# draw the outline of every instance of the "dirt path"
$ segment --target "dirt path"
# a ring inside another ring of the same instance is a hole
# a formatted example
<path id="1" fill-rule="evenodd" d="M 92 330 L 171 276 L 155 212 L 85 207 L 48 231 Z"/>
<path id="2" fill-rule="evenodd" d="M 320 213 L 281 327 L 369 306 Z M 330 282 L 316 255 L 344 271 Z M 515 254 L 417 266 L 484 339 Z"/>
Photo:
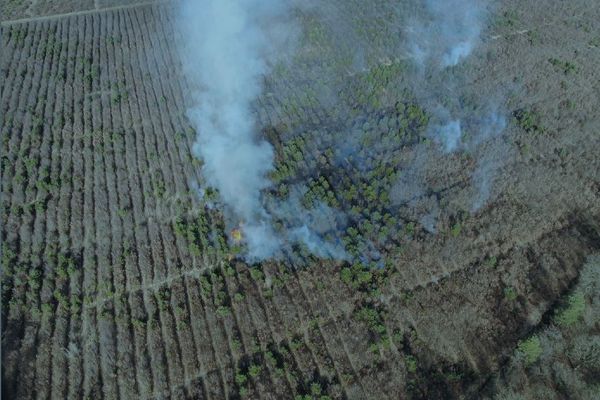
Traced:
<path id="1" fill-rule="evenodd" d="M 25 23 L 46 21 L 69 17 L 88 15 L 98 12 L 113 11 L 123 10 L 157 4 L 165 4 L 169 2 L 169 0 L 152 0 L 133 4 L 101 8 L 96 1 L 94 5 L 95 9 L 84 10 L 52 15 L 47 16 L 33 17 L 4 21 L 0 22 L 0 26 L 5 27 Z M 30 6 L 30 10 L 35 4 L 35 3 Z"/>

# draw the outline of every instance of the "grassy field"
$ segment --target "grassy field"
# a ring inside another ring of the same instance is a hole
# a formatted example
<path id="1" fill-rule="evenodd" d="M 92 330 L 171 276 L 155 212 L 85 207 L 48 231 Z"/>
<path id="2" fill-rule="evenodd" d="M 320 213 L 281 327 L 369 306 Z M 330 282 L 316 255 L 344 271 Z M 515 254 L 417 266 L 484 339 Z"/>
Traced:
<path id="1" fill-rule="evenodd" d="M 544 394 L 549 398 L 594 398 L 598 393 L 597 300 L 597 259 L 586 261 L 600 250 L 600 121 L 598 111 L 600 44 L 600 10 L 594 1 L 550 1 L 542 9 L 536 1 L 501 0 L 479 49 L 463 68 L 465 103 L 499 85 L 508 93 L 502 105 L 510 116 L 505 134 L 473 152 L 440 154 L 426 138 L 427 108 L 412 88 L 406 60 L 388 54 L 397 39 L 365 22 L 388 13 L 389 1 L 379 0 L 368 9 L 359 2 L 327 2 L 343 14 L 334 16 L 361 26 L 359 38 L 374 47 L 365 54 L 369 68 L 356 67 L 351 44 L 346 49 L 328 41 L 327 23 L 301 15 L 309 33 L 292 68 L 273 71 L 254 110 L 261 129 L 277 151 L 272 197 L 283 197 L 297 181 L 307 182 L 306 204 L 320 201 L 345 211 L 351 222 L 343 237 L 350 252 L 364 253 L 364 242 L 385 256 L 383 265 L 319 260 L 300 251 L 297 260 L 246 265 L 227 242 L 223 216 L 209 192 L 199 199 L 195 184 L 204 180 L 191 150 L 196 135 L 186 116 L 187 86 L 174 45 L 177 39 L 171 5 L 142 5 L 104 10 L 116 2 L 5 2 L 1 11 L 5 20 L 77 11 L 91 11 L 76 15 L 3 23 L 1 30 L 0 126 L 2 135 L 2 395 L 8 399 L 195 399 L 256 398 L 373 399 L 519 398 L 533 398 L 544 364 L 557 358 L 577 363 L 577 386 L 566 384 Z M 484 156 L 496 167 L 489 202 L 474 211 L 471 202 L 476 190 L 472 177 Z M 406 198 L 391 190 L 425 151 L 429 162 L 417 172 L 427 187 Z M 361 151 L 345 157 L 339 135 L 361 131 Z M 557 325 L 568 344 L 590 340 L 577 354 L 555 349 L 559 340 L 548 333 Z M 334 87 L 342 101 L 328 102 L 319 87 Z M 436 210 L 435 230 L 430 228 L 423 217 Z M 534 376 L 524 385 L 515 370 Z M 577 286 L 587 261 L 586 286 Z"/>

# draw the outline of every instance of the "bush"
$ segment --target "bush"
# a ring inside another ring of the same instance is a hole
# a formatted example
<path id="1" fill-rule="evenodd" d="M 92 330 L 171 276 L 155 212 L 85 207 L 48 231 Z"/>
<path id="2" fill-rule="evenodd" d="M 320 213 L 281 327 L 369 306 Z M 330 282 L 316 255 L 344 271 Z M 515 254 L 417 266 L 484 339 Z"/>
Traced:
<path id="1" fill-rule="evenodd" d="M 460 223 L 456 223 L 451 229 L 451 234 L 453 237 L 457 237 L 460 235 L 462 228 L 461 224 Z"/>
<path id="2" fill-rule="evenodd" d="M 596 335 L 583 335 L 576 338 L 573 342 L 571 347 L 568 351 L 569 358 L 578 368 L 582 368 L 589 371 L 590 375 L 600 374 L 600 336 Z"/>
<path id="3" fill-rule="evenodd" d="M 260 373 L 262 368 L 259 366 L 255 364 L 252 364 L 249 368 L 249 375 L 253 378 L 257 377 Z"/>
<path id="4" fill-rule="evenodd" d="M 417 361 L 415 357 L 413 356 L 407 356 L 405 363 L 407 369 L 409 373 L 415 373 L 417 370 Z"/>
<path id="5" fill-rule="evenodd" d="M 568 297 L 566 306 L 562 309 L 558 311 L 556 317 L 556 321 L 559 325 L 564 326 L 571 326 L 576 322 L 582 317 L 585 310 L 586 303 L 585 302 L 585 298 L 582 292 L 578 291 Z"/>
<path id="6" fill-rule="evenodd" d="M 216 311 L 217 315 L 222 318 L 227 317 L 227 316 L 231 315 L 231 311 L 229 307 L 225 306 L 219 306 Z"/>
<path id="7" fill-rule="evenodd" d="M 257 268 L 250 268 L 250 274 L 253 280 L 254 279 L 256 281 L 261 281 L 264 279 L 264 275 L 262 271 Z"/>
<path id="8" fill-rule="evenodd" d="M 372 283 L 373 274 L 368 268 L 359 263 L 357 263 L 350 268 L 345 266 L 340 272 L 340 276 L 343 282 L 348 285 L 351 286 L 355 289 L 357 289 L 362 286 L 365 287 Z"/>
<path id="9" fill-rule="evenodd" d="M 561 71 L 566 75 L 572 74 L 577 72 L 577 67 L 574 63 L 567 61 L 563 61 L 555 58 L 551 58 L 547 61 L 551 64 L 560 71 Z"/>
<path id="10" fill-rule="evenodd" d="M 350 285 L 352 281 L 352 271 L 350 270 L 351 269 L 346 267 L 341 270 L 341 278 L 344 283 L 348 285 Z"/>
<path id="11" fill-rule="evenodd" d="M 518 296 L 516 291 L 514 288 L 510 287 L 506 287 L 504 290 L 504 294 L 506 299 L 510 301 L 512 301 L 516 300 Z"/>
<path id="12" fill-rule="evenodd" d="M 542 133 L 544 130 L 541 125 L 539 115 L 535 111 L 521 110 L 514 111 L 514 116 L 517 122 L 517 124 L 520 128 L 529 133 Z"/>
<path id="13" fill-rule="evenodd" d="M 385 333 L 385 327 L 382 321 L 382 317 L 377 310 L 368 307 L 364 307 L 357 311 L 356 316 L 359 321 L 366 323 L 370 330 L 379 334 L 382 335 Z"/>
<path id="14" fill-rule="evenodd" d="M 234 301 L 239 302 L 243 301 L 244 299 L 244 295 L 240 292 L 236 292 L 234 296 Z"/>
<path id="15" fill-rule="evenodd" d="M 236 373 L 235 379 L 236 383 L 240 386 L 244 385 L 246 383 L 247 379 L 246 375 L 242 374 L 243 373 L 238 373 L 237 375 Z"/>
<path id="16" fill-rule="evenodd" d="M 317 396 L 321 395 L 322 391 L 321 385 L 318 383 L 312 383 L 310 389 L 311 387 L 311 394 L 315 396 Z"/>
<path id="17" fill-rule="evenodd" d="M 518 345 L 518 349 L 525 357 L 525 361 L 526 365 L 530 365 L 536 362 L 540 357 L 542 353 L 542 349 L 541 344 L 539 337 L 535 336 L 532 336 L 527 339 L 522 341 Z"/>

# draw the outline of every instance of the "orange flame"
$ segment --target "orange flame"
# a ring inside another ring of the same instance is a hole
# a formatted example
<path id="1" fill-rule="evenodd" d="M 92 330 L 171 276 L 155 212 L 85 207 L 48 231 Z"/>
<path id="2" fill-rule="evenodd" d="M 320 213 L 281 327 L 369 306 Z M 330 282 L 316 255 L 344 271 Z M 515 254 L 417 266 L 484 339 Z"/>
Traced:
<path id="1" fill-rule="evenodd" d="M 241 230 L 238 228 L 236 228 L 232 230 L 230 234 L 232 239 L 236 242 L 241 242 L 243 238 L 243 236 Z"/>

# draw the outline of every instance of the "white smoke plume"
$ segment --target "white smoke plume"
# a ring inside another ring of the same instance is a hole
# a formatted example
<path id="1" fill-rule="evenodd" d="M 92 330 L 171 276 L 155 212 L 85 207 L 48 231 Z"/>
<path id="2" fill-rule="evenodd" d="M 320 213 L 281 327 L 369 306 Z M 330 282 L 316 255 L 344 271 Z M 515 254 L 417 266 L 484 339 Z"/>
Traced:
<path id="1" fill-rule="evenodd" d="M 270 186 L 267 175 L 273 168 L 273 150 L 271 144 L 257 136 L 257 129 L 250 105 L 260 95 L 262 78 L 268 72 L 280 45 L 286 43 L 281 35 L 275 35 L 277 29 L 283 24 L 288 11 L 284 1 L 247 0 L 206 0 L 200 1 L 186 0 L 181 3 L 178 21 L 184 38 L 181 49 L 184 72 L 190 85 L 193 105 L 188 111 L 188 117 L 197 131 L 197 140 L 192 151 L 203 161 L 203 175 L 208 185 L 217 189 L 236 223 L 241 225 L 248 245 L 249 258 L 260 259 L 272 255 L 280 246 L 279 239 L 272 230 L 271 219 L 261 203 L 261 191 Z"/>
<path id="2" fill-rule="evenodd" d="M 452 73 L 447 73 L 447 80 L 440 85 L 429 82 L 430 76 L 444 73 L 447 69 L 458 66 L 468 58 L 480 42 L 482 33 L 488 12 L 489 2 L 484 0 L 426 0 L 424 5 L 423 14 L 419 19 L 413 20 L 408 29 L 408 51 L 418 68 L 420 78 L 418 82 L 420 89 L 427 97 L 451 99 L 454 104 L 458 103 L 456 98 L 460 91 L 460 87 L 453 79 Z M 463 141 L 464 127 L 462 110 L 451 109 L 437 102 L 434 106 L 432 124 L 429 129 L 431 137 L 440 144 L 444 152 L 453 152 L 465 147 Z M 477 129 L 489 130 L 483 125 Z"/>
<path id="3" fill-rule="evenodd" d="M 410 50 L 414 59 L 422 66 L 430 64 L 443 68 L 455 66 L 471 54 L 479 41 L 485 19 L 485 1 L 479 0 L 425 0 L 425 11 L 426 15 L 422 20 L 414 21 L 409 30 Z"/>
<path id="4" fill-rule="evenodd" d="M 272 145 L 260 136 L 260 128 L 252 111 L 253 104 L 262 93 L 264 80 L 274 66 L 293 52 L 299 29 L 292 21 L 293 0 L 185 0 L 180 3 L 178 23 L 183 40 L 180 50 L 184 73 L 190 86 L 191 102 L 187 115 L 198 135 L 193 148 L 194 155 L 203 161 L 202 169 L 205 185 L 216 188 L 225 207 L 225 213 L 229 229 L 240 228 L 247 250 L 244 258 L 251 262 L 282 256 L 295 244 L 303 244 L 313 254 L 321 257 L 344 258 L 346 254 L 339 245 L 322 241 L 319 231 L 315 230 L 317 210 L 305 210 L 293 199 L 267 207 L 264 191 L 272 186 L 268 176 L 274 169 L 274 151 Z M 274 227 L 275 219 L 284 220 L 285 226 L 276 231 Z"/>
<path id="5" fill-rule="evenodd" d="M 481 35 L 489 14 L 490 2 L 483 0 L 426 0 L 424 10 L 425 16 L 413 22 L 409 29 L 409 51 L 419 70 L 421 90 L 429 98 L 440 98 L 452 104 L 452 108 L 441 104 L 441 100 L 434 105 L 433 114 L 433 123 L 430 127 L 431 136 L 440 144 L 445 152 L 452 152 L 460 149 L 471 148 L 503 131 L 506 123 L 503 117 L 496 110 L 489 110 L 486 116 L 474 116 L 462 110 L 458 98 L 461 93 L 460 83 L 449 69 L 462 65 L 481 42 Z M 445 82 L 433 84 L 428 79 L 433 75 L 444 74 Z M 464 144 L 464 129 L 465 125 L 470 125 L 471 141 Z M 464 118 L 469 119 L 467 124 Z"/>
<path id="6" fill-rule="evenodd" d="M 505 129 L 507 123 L 499 104 L 498 93 L 486 93 L 487 99 L 480 95 L 475 95 L 469 106 L 465 107 L 463 96 L 467 93 L 463 86 L 466 74 L 463 66 L 467 65 L 468 59 L 482 42 L 481 37 L 493 7 L 493 0 L 425 0 L 420 13 L 411 19 L 406 30 L 407 43 L 406 48 L 415 68 L 413 88 L 421 103 L 425 105 L 431 118 L 427 133 L 443 153 L 464 151 L 479 155 L 478 166 L 472 177 L 472 181 L 478 192 L 474 198 L 473 211 L 480 209 L 490 197 L 492 183 L 499 164 L 497 157 L 491 157 L 486 153 L 491 147 L 482 152 L 477 150 L 484 144 L 498 137 Z M 394 190 L 397 203 L 406 197 L 397 194 L 405 190 L 411 193 L 414 182 L 408 185 L 400 179 Z"/>

